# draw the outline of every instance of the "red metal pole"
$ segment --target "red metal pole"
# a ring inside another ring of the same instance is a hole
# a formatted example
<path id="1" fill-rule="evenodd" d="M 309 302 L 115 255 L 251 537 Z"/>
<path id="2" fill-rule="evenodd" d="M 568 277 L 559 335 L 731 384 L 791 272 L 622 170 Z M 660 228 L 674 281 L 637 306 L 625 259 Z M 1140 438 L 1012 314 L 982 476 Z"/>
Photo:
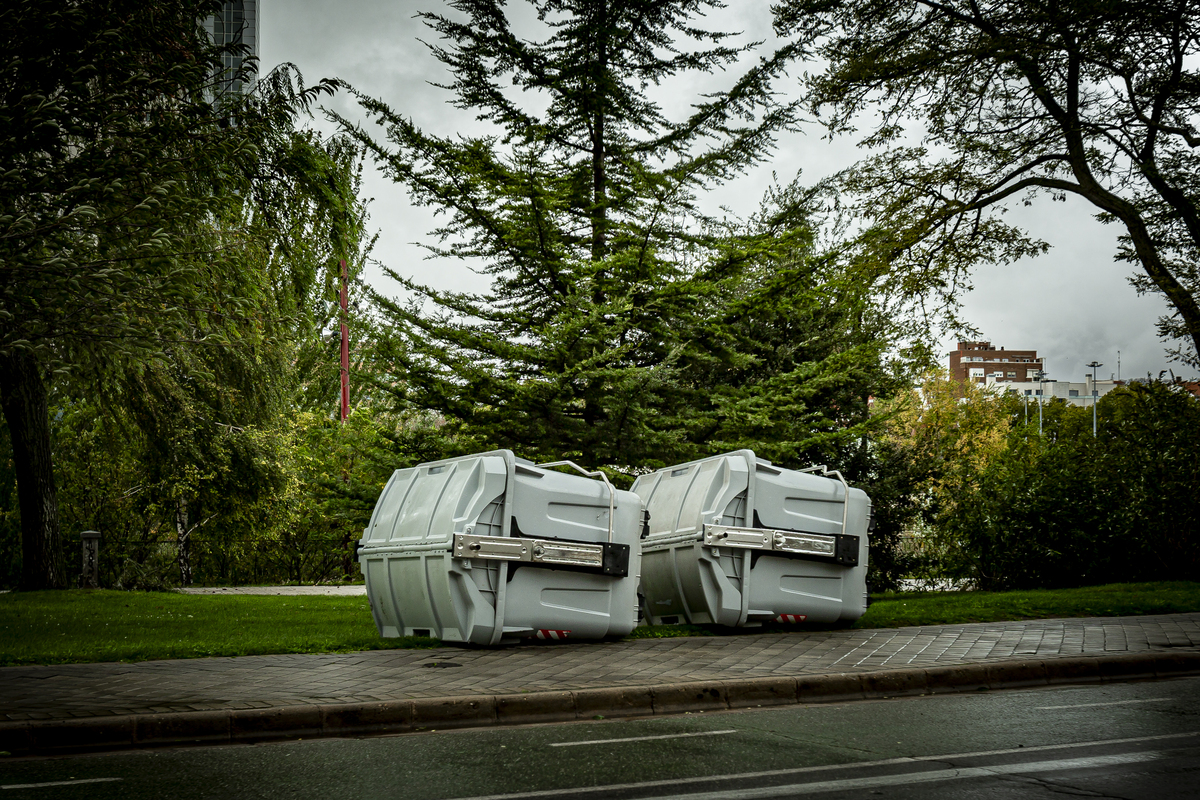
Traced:
<path id="1" fill-rule="evenodd" d="M 349 357 L 347 315 L 348 304 L 347 295 L 347 284 L 348 278 L 346 260 L 340 260 L 341 273 L 340 302 L 341 311 L 340 320 L 341 342 L 340 352 L 341 366 L 340 374 L 341 380 L 341 397 L 340 418 L 343 422 L 348 417 L 349 403 L 349 386 L 348 377 Z"/>

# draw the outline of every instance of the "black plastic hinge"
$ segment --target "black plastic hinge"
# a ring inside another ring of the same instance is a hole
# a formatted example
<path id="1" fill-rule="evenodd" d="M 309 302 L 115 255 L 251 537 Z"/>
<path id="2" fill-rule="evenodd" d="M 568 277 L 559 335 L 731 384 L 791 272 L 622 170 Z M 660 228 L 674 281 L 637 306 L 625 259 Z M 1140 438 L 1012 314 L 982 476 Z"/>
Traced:
<path id="1" fill-rule="evenodd" d="M 857 566 L 859 563 L 859 541 L 858 537 L 851 535 L 838 534 L 836 537 L 836 548 L 835 561 L 840 564 L 848 566 Z"/>
<path id="2" fill-rule="evenodd" d="M 603 543 L 603 565 L 602 570 L 603 574 L 618 577 L 628 577 L 629 571 L 630 545 L 614 543 Z"/>

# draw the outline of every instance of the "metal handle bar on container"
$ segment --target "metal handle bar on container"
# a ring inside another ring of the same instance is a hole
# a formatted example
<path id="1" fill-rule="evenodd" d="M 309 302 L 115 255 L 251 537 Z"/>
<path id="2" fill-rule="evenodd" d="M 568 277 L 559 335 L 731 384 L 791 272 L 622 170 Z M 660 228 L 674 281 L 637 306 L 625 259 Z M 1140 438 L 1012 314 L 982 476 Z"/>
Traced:
<path id="1" fill-rule="evenodd" d="M 588 471 L 571 461 L 563 460 L 534 465 L 539 468 L 548 468 L 558 466 L 569 466 L 587 477 L 600 477 L 609 490 L 610 510 L 608 521 L 608 542 L 613 544 L 614 530 L 615 500 L 615 489 L 603 471 Z"/>
<path id="2" fill-rule="evenodd" d="M 847 533 L 848 523 L 849 485 L 839 470 L 829 471 L 825 465 L 818 465 L 802 469 L 797 471 L 804 473 L 813 473 L 819 470 L 824 477 L 835 476 L 840 481 L 844 488 L 842 531 L 843 536 Z"/>

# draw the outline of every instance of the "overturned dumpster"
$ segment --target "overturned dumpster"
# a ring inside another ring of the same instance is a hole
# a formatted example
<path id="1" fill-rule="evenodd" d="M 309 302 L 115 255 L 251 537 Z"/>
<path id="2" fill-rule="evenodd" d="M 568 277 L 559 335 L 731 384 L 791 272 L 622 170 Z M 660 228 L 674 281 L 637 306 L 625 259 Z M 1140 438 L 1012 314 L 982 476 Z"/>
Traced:
<path id="1" fill-rule="evenodd" d="M 601 473 L 587 473 L 567 461 L 538 466 L 502 450 L 424 464 L 395 472 L 383 490 L 359 546 L 359 558 L 375 623 L 383 637 L 426 635 L 447 641 L 491 645 L 523 638 L 595 638 L 629 633 L 637 624 L 638 542 L 644 526 L 643 504 L 633 492 L 615 490 Z M 563 464 L 600 480 L 549 469 Z"/>
<path id="2" fill-rule="evenodd" d="M 872 506 L 865 492 L 850 487 L 839 473 L 819 467 L 804 471 L 783 469 L 756 457 L 752 450 L 741 450 L 641 475 L 631 488 L 646 502 L 650 529 L 642 544 L 642 589 L 646 614 L 651 625 L 682 622 L 745 626 L 767 622 L 852 622 L 866 611 L 867 536 Z"/>

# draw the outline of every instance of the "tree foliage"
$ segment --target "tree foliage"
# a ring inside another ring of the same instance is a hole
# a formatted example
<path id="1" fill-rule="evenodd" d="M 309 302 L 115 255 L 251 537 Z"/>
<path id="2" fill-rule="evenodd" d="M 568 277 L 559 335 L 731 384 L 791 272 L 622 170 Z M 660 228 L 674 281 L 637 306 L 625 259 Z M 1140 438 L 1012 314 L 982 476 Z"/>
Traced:
<path id="1" fill-rule="evenodd" d="M 304 188 L 320 203 L 345 190 L 335 180 L 339 155 L 294 133 L 289 122 L 334 84 L 295 88 L 290 72 L 274 76 L 254 99 L 217 92 L 222 50 L 212 44 L 200 23 L 221 4 L 199 0 L 141 3 L 118 0 L 69 4 L 25 0 L 5 7 L 0 18 L 4 53 L 0 149 L 6 168 L 0 178 L 0 394 L 11 439 L 21 513 L 24 587 L 62 587 L 64 581 L 48 412 L 55 380 L 109 387 L 126 375 L 145 411 L 152 398 L 162 407 L 141 416 L 164 449 L 181 444 L 180 432 L 238 424 L 221 416 L 216 394 L 240 394 L 240 403 L 266 402 L 271 382 L 255 382 L 283 318 L 296 318 L 313 278 L 295 269 L 306 260 L 273 254 L 260 233 L 286 217 L 269 218 L 272 206 L 289 213 L 267 195 Z M 353 192 L 343 211 L 332 214 L 355 226 Z M 177 450 L 171 458 L 182 464 L 186 453 Z"/>
<path id="2" fill-rule="evenodd" d="M 1137 264 L 1142 272 L 1132 280 L 1137 291 L 1161 293 L 1172 309 L 1159 323 L 1159 334 L 1179 347 L 1175 354 L 1195 365 L 1200 347 L 1200 196 L 1197 115 L 1200 105 L 1200 79 L 1193 64 L 1200 49 L 1200 4 L 1190 0 L 1150 4 L 1121 0 L 988 0 L 785 0 L 774 7 L 779 31 L 791 35 L 803 56 L 823 60 L 827 66 L 805 83 L 809 104 L 833 133 L 849 133 L 866 118 L 872 123 L 862 143 L 884 149 L 846 173 L 846 186 L 859 194 L 863 215 L 884 222 L 891 233 L 882 243 L 902 275 L 915 275 L 950 294 L 964 281 L 964 268 L 980 260 L 1003 260 L 1039 252 L 1043 247 L 1000 219 L 1004 207 L 1041 193 L 1059 199 L 1072 193 L 1093 204 L 1102 220 L 1119 224 L 1125 232 L 1117 257 Z"/>
<path id="3" fill-rule="evenodd" d="M 250 275 L 262 286 L 263 300 L 253 315 L 231 318 L 223 329 L 237 338 L 220 347 L 164 344 L 155 358 L 105 376 L 99 388 L 99 410 L 115 424 L 131 430 L 125 455 L 144 465 L 137 486 L 124 488 L 144 495 L 138 505 L 160 539 L 170 530 L 181 583 L 191 584 L 194 570 L 193 543 L 213 549 L 237 543 L 231 550 L 266 547 L 305 513 L 311 478 L 297 452 L 308 439 L 291 431 L 301 413 L 320 399 L 327 416 L 337 393 L 337 294 L 342 259 L 361 266 L 372 244 L 365 234 L 365 205 L 359 197 L 359 154 L 346 137 L 322 138 L 296 126 L 306 107 L 300 76 L 286 66 L 270 73 L 243 102 L 265 123 L 257 130 L 254 162 L 247 161 L 237 192 L 228 192 L 196 235 L 209 259 L 233 262 L 221 271 Z M 333 565 L 312 563 L 313 558 L 328 560 L 327 548 L 285 547 L 281 551 L 296 554 L 287 575 L 296 578 Z M 216 560 L 227 580 L 232 566 L 223 558 Z M 327 529 L 311 513 L 305 524 Z M 315 424 L 298 424 L 306 432 Z"/>
<path id="4" fill-rule="evenodd" d="M 872 496 L 875 527 L 871 541 L 872 588 L 899 589 L 901 580 L 933 571 L 939 578 L 952 571 L 941 557 L 953 549 L 943 534 L 974 501 L 980 473 L 1004 452 L 1013 422 L 1009 401 L 976 383 L 961 384 L 940 372 L 928 373 L 916 385 L 876 405 L 874 409 L 882 430 L 871 441 L 867 492 Z"/>
<path id="5" fill-rule="evenodd" d="M 253 154 L 253 142 L 205 97 L 211 75 L 219 61 L 219 50 L 208 41 L 199 22 L 219 5 L 203 2 L 69 4 L 28 0 L 6 6 L 3 19 L 5 63 L 1 156 L 7 168 L 0 178 L 3 306 L 0 348 L 8 357 L 20 352 L 37 359 L 44 369 L 104 365 L 118 352 L 157 347 L 164 337 L 179 338 L 212 308 L 197 300 L 228 293 L 227 314 L 254 299 L 243 286 L 225 284 L 231 277 L 208 269 L 203 257 L 179 259 L 178 254 L 200 255 L 204 247 L 191 237 L 236 174 L 239 160 Z"/>
<path id="6" fill-rule="evenodd" d="M 1092 409 L 1053 400 L 1044 407 L 1044 433 L 1039 435 L 1036 420 L 1026 423 L 1021 403 L 1013 395 L 994 396 L 968 385 L 965 398 L 954 401 L 950 382 L 942 379 L 922 404 L 912 404 L 895 415 L 882 449 L 901 456 L 896 475 L 906 470 L 915 476 L 917 508 L 907 521 L 909 529 L 920 531 L 932 572 L 990 590 L 1066 587 L 1143 580 L 1194 580 L 1200 572 L 1195 543 L 1200 531 L 1200 471 L 1192 455 L 1200 442 L 1200 401 L 1172 383 L 1141 381 L 1109 393 L 1098 402 L 1098 433 L 1092 436 Z"/>
<path id="7" fill-rule="evenodd" d="M 130 355 L 165 337 L 182 339 L 206 307 L 196 296 L 216 292 L 221 279 L 196 258 L 183 267 L 172 256 L 195 246 L 179 232 L 206 215 L 208 198 L 247 143 L 240 137 L 225 135 L 217 124 L 217 112 L 202 96 L 220 57 L 198 25 L 215 4 L 60 3 L 28 0 L 6 6 L 0 19 L 4 52 L 0 155 L 6 167 L 0 179 L 0 387 L 13 446 L 20 500 L 27 587 L 60 586 L 65 582 L 57 555 L 59 532 L 47 420 L 47 383 L 54 370 L 100 368 L 122 354 Z"/>
<path id="8" fill-rule="evenodd" d="M 492 291 L 484 295 L 439 291 L 390 272 L 417 299 L 405 302 L 376 297 L 388 335 L 380 383 L 406 408 L 439 414 L 463 447 L 507 446 L 536 459 L 574 458 L 623 473 L 691 458 L 710 449 L 754 442 L 784 460 L 823 450 L 866 417 L 866 401 L 883 373 L 865 290 L 856 290 L 835 258 L 816 252 L 803 195 L 796 188 L 778 192 L 758 216 L 738 223 L 701 214 L 698 198 L 769 155 L 776 135 L 793 125 L 794 108 L 777 102 L 771 85 L 788 59 L 785 51 L 761 60 L 723 89 L 697 98 L 691 115 L 672 120 L 657 101 L 677 77 L 709 73 L 735 63 L 754 47 L 728 45 L 730 34 L 699 29 L 693 21 L 715 2 L 633 0 L 532 2 L 544 38 L 522 38 L 499 2 L 453 2 L 456 16 L 422 15 L 441 41 L 432 51 L 449 71 L 454 104 L 493 126 L 490 136 L 444 136 L 426 132 L 381 100 L 360 96 L 363 107 L 388 133 L 384 143 L 343 119 L 388 175 L 445 217 L 430 255 L 464 262 L 493 277 Z"/>

